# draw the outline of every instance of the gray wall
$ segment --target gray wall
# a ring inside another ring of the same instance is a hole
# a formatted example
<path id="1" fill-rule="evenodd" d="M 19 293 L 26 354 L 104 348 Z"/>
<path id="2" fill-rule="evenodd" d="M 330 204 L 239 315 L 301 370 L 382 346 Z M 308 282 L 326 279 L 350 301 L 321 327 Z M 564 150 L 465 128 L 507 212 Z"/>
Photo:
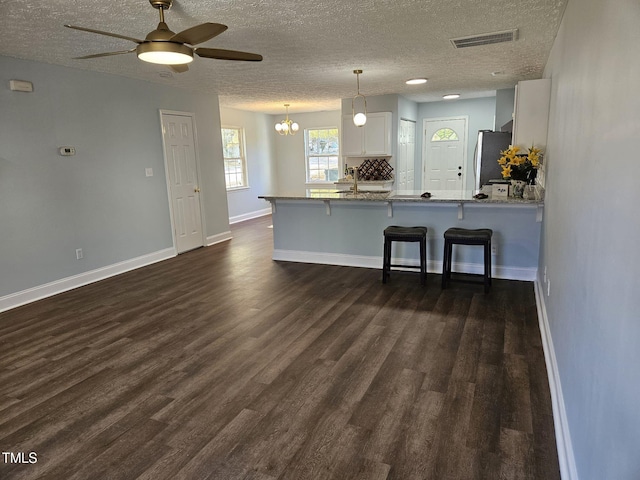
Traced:
<path id="1" fill-rule="evenodd" d="M 399 116 L 398 125 L 400 119 L 408 120 L 416 122 L 418 118 L 418 110 L 419 104 L 406 98 L 402 96 L 398 96 L 398 112 Z"/>
<path id="2" fill-rule="evenodd" d="M 461 99 L 450 101 L 431 102 L 419 104 L 416 140 L 416 186 L 422 185 L 423 135 L 424 127 L 423 123 L 425 119 L 449 117 L 460 115 L 468 115 L 468 135 L 467 162 L 465 181 L 467 190 L 473 190 L 475 184 L 473 170 L 473 160 L 474 152 L 477 141 L 477 134 L 479 130 L 487 129 L 492 130 L 494 125 L 495 105 L 495 96 L 471 99 Z"/>
<path id="3" fill-rule="evenodd" d="M 515 97 L 515 88 L 508 89 L 501 89 L 496 91 L 495 125 L 494 131 L 500 131 L 502 126 L 513 120 Z"/>
<path id="4" fill-rule="evenodd" d="M 640 138 L 640 97 L 637 92 L 640 75 L 640 56 L 636 53 L 640 40 L 640 9 L 636 0 L 570 0 L 545 70 L 545 76 L 553 81 L 547 156 L 547 185 L 544 226 L 539 269 L 540 282 L 544 284 L 544 269 L 550 282 L 550 295 L 544 298 L 561 384 L 578 474 L 581 480 L 637 480 L 640 476 L 640 413 L 640 326 L 639 301 L 640 241 L 638 165 L 638 142 Z"/>
<path id="5" fill-rule="evenodd" d="M 218 101 L 216 96 L 194 94 L 183 90 L 102 74 L 0 56 L 0 219 L 1 231 L 0 254 L 0 298 L 13 293 L 172 247 L 168 197 L 165 177 L 159 109 L 193 112 L 195 116 L 203 184 L 202 189 L 207 236 L 212 236 L 229 230 L 223 172 Z M 9 79 L 21 79 L 34 82 L 34 93 L 10 92 Z M 71 157 L 58 156 L 58 146 L 75 146 L 77 154 Z M 84 259 L 76 261 L 75 248 L 83 248 Z M 153 167 L 154 176 L 146 178 L 144 170 Z"/>
<path id="6" fill-rule="evenodd" d="M 275 144 L 275 168 L 277 172 L 277 185 L 279 193 L 290 192 L 299 192 L 305 189 L 306 174 L 305 167 L 304 130 L 310 128 L 335 127 L 341 130 L 341 111 L 327 111 L 323 112 L 290 114 L 289 118 L 299 124 L 300 130 L 295 136 L 283 136 L 276 134 L 274 127 L 275 123 L 284 119 L 284 115 L 271 115 L 270 127 Z"/>
<path id="7" fill-rule="evenodd" d="M 270 208 L 270 204 L 258 198 L 258 195 L 275 192 L 277 188 L 276 155 L 276 135 L 274 127 L 275 122 L 270 115 L 262 114 L 227 108 L 220 108 L 221 124 L 227 126 L 240 127 L 244 129 L 249 188 L 229 191 L 227 195 L 230 220 L 240 219 L 247 215 Z M 297 137 L 302 138 L 302 131 Z"/>
<path id="8" fill-rule="evenodd" d="M 536 205 L 525 205 L 465 204 L 463 219 L 458 219 L 458 206 L 456 202 L 446 203 L 420 204 L 405 202 L 393 202 L 393 216 L 389 217 L 387 204 L 372 202 L 331 202 L 331 214 L 327 216 L 326 207 L 322 201 L 295 201 L 279 200 L 276 204 L 276 212 L 273 217 L 274 227 L 274 245 L 276 258 L 299 258 L 305 261 L 382 268 L 382 232 L 388 225 L 425 225 L 429 231 L 427 242 L 429 270 L 437 272 L 442 272 L 443 232 L 453 226 L 464 228 L 480 228 L 490 224 L 495 230 L 493 241 L 498 247 L 498 254 L 492 260 L 495 277 L 525 280 L 533 280 L 536 274 L 539 254 L 540 224 L 536 219 Z M 483 272 L 483 250 L 470 248 L 456 251 L 453 259 L 455 270 L 476 273 Z M 419 265 L 419 252 L 417 244 L 393 246 L 394 263 Z"/>

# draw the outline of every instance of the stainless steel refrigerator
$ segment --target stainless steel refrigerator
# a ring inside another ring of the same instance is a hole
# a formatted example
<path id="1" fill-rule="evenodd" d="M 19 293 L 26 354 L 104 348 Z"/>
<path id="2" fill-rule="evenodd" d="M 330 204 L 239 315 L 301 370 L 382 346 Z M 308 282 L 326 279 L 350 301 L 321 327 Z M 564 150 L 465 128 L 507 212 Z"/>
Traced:
<path id="1" fill-rule="evenodd" d="M 496 132 L 485 130 L 478 131 L 478 137 L 474 157 L 475 188 L 479 189 L 491 180 L 502 180 L 501 167 L 497 162 L 501 155 L 501 151 L 508 149 L 511 142 L 512 137 L 510 132 Z"/>

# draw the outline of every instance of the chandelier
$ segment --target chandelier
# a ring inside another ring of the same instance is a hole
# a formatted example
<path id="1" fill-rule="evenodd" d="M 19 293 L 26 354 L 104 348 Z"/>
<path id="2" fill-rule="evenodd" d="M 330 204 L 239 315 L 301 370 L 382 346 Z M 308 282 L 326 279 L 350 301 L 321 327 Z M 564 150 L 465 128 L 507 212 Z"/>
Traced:
<path id="1" fill-rule="evenodd" d="M 277 132 L 281 135 L 294 135 L 299 129 L 299 125 L 288 118 L 288 108 L 291 104 L 283 104 L 286 108 L 286 119 L 280 122 L 276 123 L 275 128 Z"/>
<path id="2" fill-rule="evenodd" d="M 354 70 L 353 72 L 357 77 L 357 95 L 353 97 L 352 102 L 352 109 L 353 121 L 355 125 L 359 127 L 364 126 L 367 120 L 366 113 L 366 97 L 360 93 L 359 88 L 359 74 L 362 74 L 362 70 Z M 363 107 L 362 112 L 356 113 L 355 103 L 357 98 L 361 97 L 363 101 Z"/>

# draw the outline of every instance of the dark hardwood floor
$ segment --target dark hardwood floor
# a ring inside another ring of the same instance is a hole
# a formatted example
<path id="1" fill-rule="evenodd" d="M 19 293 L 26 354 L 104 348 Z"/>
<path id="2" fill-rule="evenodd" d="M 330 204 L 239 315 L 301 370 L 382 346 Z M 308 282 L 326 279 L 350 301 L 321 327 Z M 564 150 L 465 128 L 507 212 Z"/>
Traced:
<path id="1" fill-rule="evenodd" d="M 495 280 L 490 294 L 484 296 L 482 284 L 453 282 L 449 290 L 440 290 L 440 276 L 429 274 L 427 286 L 421 288 L 417 273 L 392 273 L 389 284 L 382 285 L 380 270 L 272 262 L 272 233 L 269 216 L 232 226 L 234 240 L 187 253 L 178 257 L 0 314 L 0 451 L 26 455 L 15 464 L 7 454 L 0 458 L 0 479 L 359 479 L 549 479 L 560 479 L 547 378 L 531 283 Z M 29 463 L 29 452 L 37 454 L 37 463 Z"/>

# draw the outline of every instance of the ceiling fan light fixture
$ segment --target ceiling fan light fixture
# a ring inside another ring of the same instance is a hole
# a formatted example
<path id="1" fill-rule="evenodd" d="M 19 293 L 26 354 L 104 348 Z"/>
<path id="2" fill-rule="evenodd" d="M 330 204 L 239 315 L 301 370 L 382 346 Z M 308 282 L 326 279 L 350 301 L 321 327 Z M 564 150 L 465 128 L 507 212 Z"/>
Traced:
<path id="1" fill-rule="evenodd" d="M 149 63 L 168 65 L 181 65 L 193 62 L 193 50 L 189 47 L 185 45 L 173 42 L 145 42 L 138 45 L 136 52 L 139 59 Z"/>
<path id="2" fill-rule="evenodd" d="M 366 101 L 366 97 L 360 93 L 359 88 L 359 75 L 363 73 L 360 69 L 352 71 L 357 77 L 357 94 L 353 97 L 352 102 L 352 113 L 354 125 L 358 127 L 363 127 L 366 123 L 367 119 L 366 112 L 367 114 Z M 355 106 L 357 98 L 362 98 L 363 102 L 363 111 L 356 113 L 356 106 Z"/>

